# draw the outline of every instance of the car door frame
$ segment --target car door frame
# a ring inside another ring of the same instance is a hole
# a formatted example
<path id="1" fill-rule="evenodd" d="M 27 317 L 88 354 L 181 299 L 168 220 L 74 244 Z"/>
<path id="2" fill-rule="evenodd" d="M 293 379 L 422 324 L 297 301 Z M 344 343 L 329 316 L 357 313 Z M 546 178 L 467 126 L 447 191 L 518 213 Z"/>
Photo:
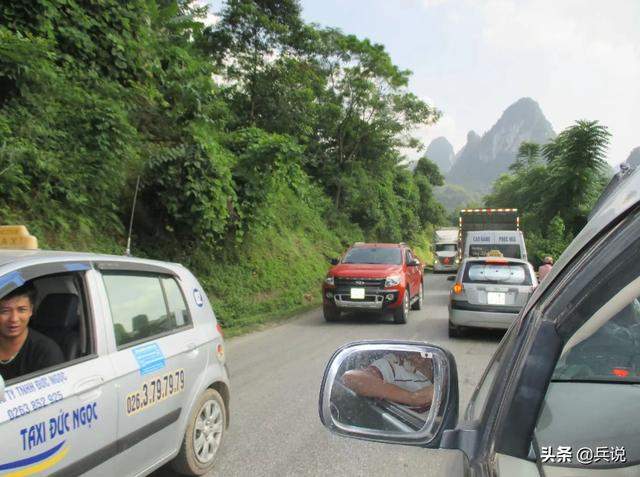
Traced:
<path id="1" fill-rule="evenodd" d="M 490 389 L 486 407 L 478 421 L 461 421 L 456 429 L 444 434 L 442 447 L 461 449 L 466 453 L 471 467 L 481 475 L 493 475 L 497 472 L 496 453 L 530 461 L 529 451 L 534 431 L 554 369 L 563 347 L 567 330 L 577 326 L 588 318 L 563 315 L 552 317 L 558 310 L 555 301 L 569 283 L 576 283 L 580 290 L 589 277 L 584 277 L 579 273 L 587 263 L 603 251 L 607 254 L 606 248 L 621 226 L 633 220 L 640 220 L 640 212 L 638 206 L 618 217 L 589 241 L 553 279 L 536 299 L 528 303 L 512 326 L 509 337 L 501 346 L 510 347 L 499 366 Z M 470 405 L 474 402 L 478 391 L 498 353 L 496 352 L 472 396 Z M 618 255 L 610 249 L 608 255 Z"/>

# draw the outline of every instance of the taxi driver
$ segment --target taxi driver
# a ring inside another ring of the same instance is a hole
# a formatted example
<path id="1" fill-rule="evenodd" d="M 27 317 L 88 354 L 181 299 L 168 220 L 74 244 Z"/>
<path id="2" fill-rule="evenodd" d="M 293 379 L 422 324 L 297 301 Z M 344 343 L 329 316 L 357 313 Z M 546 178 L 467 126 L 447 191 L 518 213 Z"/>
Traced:
<path id="1" fill-rule="evenodd" d="M 28 327 L 34 309 L 35 290 L 32 285 L 28 284 L 17 288 L 0 299 L 0 374 L 5 381 L 46 368 L 64 362 L 63 354 L 58 345 L 50 338 Z"/>
<path id="2" fill-rule="evenodd" d="M 418 353 L 392 353 L 374 361 L 367 368 L 350 370 L 344 373 L 342 380 L 345 385 L 361 396 L 387 400 L 410 407 L 413 411 L 424 412 L 430 407 L 433 397 L 433 374 L 432 361 Z"/>

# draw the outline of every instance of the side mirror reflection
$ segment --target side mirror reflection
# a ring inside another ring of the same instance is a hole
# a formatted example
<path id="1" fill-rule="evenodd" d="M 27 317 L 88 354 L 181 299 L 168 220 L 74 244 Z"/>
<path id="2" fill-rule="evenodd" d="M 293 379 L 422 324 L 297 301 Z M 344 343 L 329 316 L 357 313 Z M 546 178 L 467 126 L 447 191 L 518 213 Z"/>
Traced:
<path id="1" fill-rule="evenodd" d="M 354 343 L 346 345 L 335 353 L 326 368 L 320 395 L 320 416 L 324 425 L 337 434 L 372 440 L 437 447 L 443 430 L 455 427 L 458 411 L 457 375 L 454 357 L 444 349 L 423 343 L 409 342 L 380 341 Z"/>

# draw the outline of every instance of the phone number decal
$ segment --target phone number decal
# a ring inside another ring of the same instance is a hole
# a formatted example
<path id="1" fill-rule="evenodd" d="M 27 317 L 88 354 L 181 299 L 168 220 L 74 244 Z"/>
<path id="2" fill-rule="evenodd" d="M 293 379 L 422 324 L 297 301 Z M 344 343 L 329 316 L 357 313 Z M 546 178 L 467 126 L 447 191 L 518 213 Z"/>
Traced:
<path id="1" fill-rule="evenodd" d="M 128 416 L 133 415 L 155 405 L 160 402 L 183 391 L 185 384 L 185 378 L 183 368 L 178 370 L 155 377 L 144 382 L 139 389 L 129 394 L 126 399 L 126 410 Z"/>

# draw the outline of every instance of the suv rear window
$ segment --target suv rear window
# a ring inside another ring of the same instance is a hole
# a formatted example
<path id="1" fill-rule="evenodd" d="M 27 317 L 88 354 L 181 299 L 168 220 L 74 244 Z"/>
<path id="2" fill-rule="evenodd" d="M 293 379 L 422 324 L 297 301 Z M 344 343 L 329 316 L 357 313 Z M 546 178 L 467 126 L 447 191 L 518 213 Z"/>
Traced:
<path id="1" fill-rule="evenodd" d="M 358 247 L 348 251 L 341 263 L 362 264 L 387 264 L 402 265 L 402 259 L 401 250 L 398 248 L 378 248 L 374 247 L 370 248 L 362 247 Z"/>
<path id="2" fill-rule="evenodd" d="M 525 286 L 532 285 L 531 275 L 529 269 L 525 264 L 508 262 L 508 263 L 467 262 L 463 279 L 463 283 L 497 284 L 520 285 Z"/>

